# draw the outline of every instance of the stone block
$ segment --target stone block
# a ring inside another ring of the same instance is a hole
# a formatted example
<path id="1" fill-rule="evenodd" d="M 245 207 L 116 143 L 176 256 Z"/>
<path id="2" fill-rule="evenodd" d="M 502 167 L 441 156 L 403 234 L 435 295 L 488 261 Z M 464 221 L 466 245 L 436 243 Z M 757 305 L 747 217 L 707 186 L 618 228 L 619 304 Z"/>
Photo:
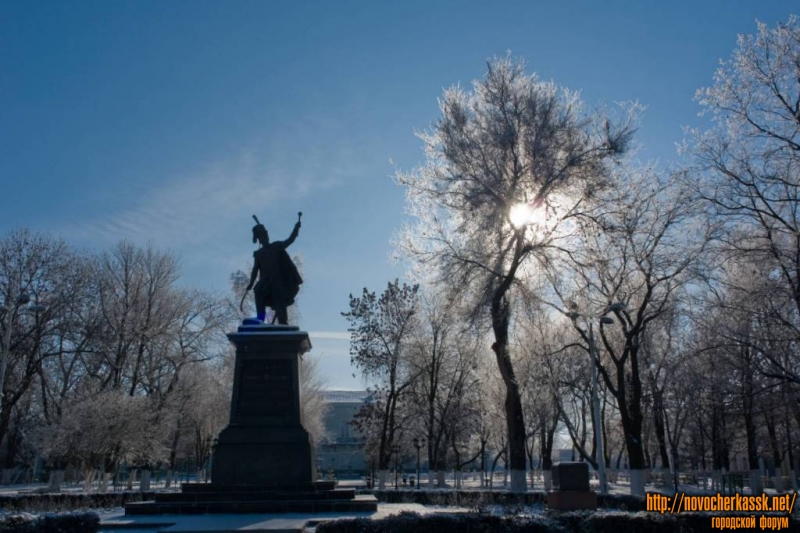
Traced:
<path id="1" fill-rule="evenodd" d="M 552 481 L 554 490 L 563 491 L 589 491 L 590 487 L 589 482 L 589 477 L 588 464 L 581 462 L 565 462 L 553 465 L 552 470 Z"/>

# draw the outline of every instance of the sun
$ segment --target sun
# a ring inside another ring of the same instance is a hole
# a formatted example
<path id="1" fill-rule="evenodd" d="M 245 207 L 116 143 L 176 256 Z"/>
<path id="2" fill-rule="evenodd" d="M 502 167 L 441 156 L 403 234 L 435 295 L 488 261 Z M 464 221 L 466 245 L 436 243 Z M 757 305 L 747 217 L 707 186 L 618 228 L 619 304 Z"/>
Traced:
<path id="1" fill-rule="evenodd" d="M 534 225 L 538 226 L 544 224 L 546 220 L 546 210 L 543 208 L 535 208 L 526 203 L 520 203 L 513 206 L 509 212 L 509 216 L 511 223 L 515 228 L 519 229 L 527 225 Z"/>

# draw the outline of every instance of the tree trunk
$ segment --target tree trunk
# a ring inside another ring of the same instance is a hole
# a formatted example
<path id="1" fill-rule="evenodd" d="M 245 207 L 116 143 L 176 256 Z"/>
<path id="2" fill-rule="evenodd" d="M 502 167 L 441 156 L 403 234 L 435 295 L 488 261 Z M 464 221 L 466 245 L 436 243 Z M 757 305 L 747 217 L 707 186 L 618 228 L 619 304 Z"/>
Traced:
<path id="1" fill-rule="evenodd" d="M 526 449 L 528 460 L 529 484 L 530 489 L 534 490 L 535 483 L 534 476 L 534 471 L 533 452 L 535 445 L 535 440 L 532 434 L 531 439 L 531 446 Z"/>
<path id="2" fill-rule="evenodd" d="M 52 470 L 50 474 L 48 485 L 47 492 L 56 492 L 56 493 L 61 491 L 61 486 L 64 480 L 64 470 Z"/>
<path id="3" fill-rule="evenodd" d="M 97 471 L 94 469 L 90 469 L 85 472 L 84 477 L 84 485 L 83 489 L 85 493 L 91 492 L 92 486 L 97 476 Z"/>
<path id="4" fill-rule="evenodd" d="M 774 487 L 778 493 L 783 491 L 781 466 L 783 461 L 783 457 L 778 440 L 776 418 L 770 415 L 768 410 L 764 413 L 765 425 L 767 429 L 770 445 L 772 449 L 773 462 L 775 475 L 773 477 Z"/>
<path id="5" fill-rule="evenodd" d="M 763 491 L 763 487 L 759 465 L 759 459 L 756 439 L 757 439 L 755 424 L 753 417 L 754 407 L 753 395 L 746 393 L 743 398 L 743 416 L 746 434 L 747 451 L 750 474 L 750 488 L 753 495 L 761 494 Z"/>
<path id="6" fill-rule="evenodd" d="M 787 456 L 790 480 L 792 491 L 797 492 L 798 488 L 797 483 L 797 479 L 795 471 L 795 466 L 792 440 L 791 436 L 790 417 L 785 415 L 784 420 L 785 429 L 787 440 Z"/>
<path id="7" fill-rule="evenodd" d="M 494 475 L 494 472 L 496 468 L 497 463 L 501 457 L 505 454 L 501 452 L 497 454 L 492 463 L 492 464 L 489 476 L 489 485 L 490 491 L 493 487 Z"/>
<path id="8" fill-rule="evenodd" d="M 552 447 L 552 440 L 548 442 L 545 437 L 546 431 L 543 425 L 542 428 L 541 459 L 540 457 L 543 479 L 544 490 L 548 492 L 552 490 L 552 459 L 551 455 Z"/>
<path id="9" fill-rule="evenodd" d="M 481 474 L 480 487 L 486 487 L 486 445 L 487 441 L 481 438 L 481 448 L 480 453 L 481 457 L 480 476 Z"/>
<path id="10" fill-rule="evenodd" d="M 107 493 L 110 481 L 114 473 L 108 472 L 104 472 L 101 477 L 99 487 L 99 493 Z"/>
<path id="11" fill-rule="evenodd" d="M 7 448 L 5 462 L 5 468 L 13 469 L 15 465 L 17 452 L 22 442 L 21 425 L 16 422 L 14 426 L 7 436 Z"/>
<path id="12" fill-rule="evenodd" d="M 603 394 L 603 399 L 600 412 L 601 433 L 603 441 L 603 448 L 605 457 L 603 459 L 607 468 L 611 468 L 611 463 L 612 451 L 609 445 L 608 438 L 607 429 L 605 421 L 605 416 L 607 400 L 606 394 Z M 598 387 L 599 389 L 599 382 Z"/>
<path id="13" fill-rule="evenodd" d="M 498 366 L 506 388 L 505 410 L 508 430 L 508 462 L 511 472 L 511 492 L 522 493 L 526 492 L 525 457 L 525 439 L 526 435 L 519 384 L 515 375 L 508 347 L 509 340 L 508 336 L 510 313 L 510 306 L 503 293 L 498 290 L 492 300 L 491 308 L 492 324 L 495 340 L 492 348 L 495 353 Z"/>
<path id="14" fill-rule="evenodd" d="M 654 427 L 658 444 L 662 469 L 670 469 L 670 464 L 666 442 L 664 416 L 663 406 L 661 400 L 661 392 L 657 390 L 655 382 L 652 383 L 654 397 L 653 408 L 653 417 Z"/>
<path id="15" fill-rule="evenodd" d="M 618 398 L 618 404 L 625 442 L 625 447 L 628 454 L 629 472 L 631 481 L 630 490 L 631 495 L 645 497 L 645 486 L 647 462 L 645 458 L 644 447 L 642 436 L 642 427 L 643 417 L 640 404 L 641 392 L 641 383 L 639 379 L 637 370 L 632 370 L 629 375 L 631 391 L 630 400 L 627 393 L 625 370 L 624 366 L 619 365 L 617 369 L 618 379 L 617 384 Z M 631 352 L 630 356 L 632 364 L 636 361 L 636 355 Z"/>
<path id="16" fill-rule="evenodd" d="M 554 438 L 557 427 L 558 418 L 556 410 L 556 414 L 551 422 L 547 420 L 547 416 L 543 416 L 540 425 L 540 451 L 545 490 L 548 491 L 552 490 L 552 478 L 551 474 L 552 462 L 552 453 L 554 442 Z"/>
<path id="17" fill-rule="evenodd" d="M 135 480 L 137 472 L 137 469 L 130 469 L 126 487 L 127 490 L 132 490 L 133 488 L 133 484 Z"/>
<path id="18" fill-rule="evenodd" d="M 151 471 L 147 469 L 141 471 L 139 490 L 142 491 L 149 491 L 151 482 Z"/>

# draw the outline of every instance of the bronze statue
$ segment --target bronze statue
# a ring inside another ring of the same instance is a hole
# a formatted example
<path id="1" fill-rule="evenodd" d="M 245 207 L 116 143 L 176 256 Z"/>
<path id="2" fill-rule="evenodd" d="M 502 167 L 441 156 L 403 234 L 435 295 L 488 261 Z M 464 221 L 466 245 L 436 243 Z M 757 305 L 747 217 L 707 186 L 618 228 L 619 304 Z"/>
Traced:
<path id="1" fill-rule="evenodd" d="M 264 322 L 266 315 L 266 306 L 272 308 L 275 313 L 272 323 L 277 319 L 279 324 L 287 325 L 287 308 L 294 303 L 300 285 L 303 281 L 296 267 L 286 250 L 295 240 L 298 235 L 301 224 L 302 212 L 298 212 L 298 220 L 291 234 L 287 240 L 270 242 L 267 230 L 259 221 L 257 217 L 253 215 L 256 225 L 252 228 L 254 244 L 257 240 L 261 246 L 254 254 L 254 263 L 249 283 L 242 298 L 240 305 L 241 310 L 248 292 L 255 285 L 254 291 L 257 313 L 257 320 Z"/>

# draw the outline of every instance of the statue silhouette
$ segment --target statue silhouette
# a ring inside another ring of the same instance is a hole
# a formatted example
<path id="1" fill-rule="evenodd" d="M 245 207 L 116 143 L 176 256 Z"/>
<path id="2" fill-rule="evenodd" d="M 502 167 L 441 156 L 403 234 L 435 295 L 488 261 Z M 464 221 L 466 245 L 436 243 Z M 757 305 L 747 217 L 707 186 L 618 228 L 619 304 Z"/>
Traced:
<path id="1" fill-rule="evenodd" d="M 260 247 L 254 254 L 254 262 L 249 283 L 241 302 L 240 310 L 249 290 L 253 288 L 254 292 L 258 321 L 264 322 L 266 315 L 267 305 L 275 311 L 273 322 L 277 319 L 279 324 L 287 324 L 287 308 L 294 303 L 300 285 L 303 281 L 295 265 L 286 250 L 297 238 L 301 224 L 300 219 L 303 213 L 298 213 L 298 220 L 291 234 L 287 240 L 270 242 L 268 233 L 264 225 L 263 226 L 253 214 L 256 224 L 252 229 L 253 235 L 253 242 L 259 241 Z"/>

